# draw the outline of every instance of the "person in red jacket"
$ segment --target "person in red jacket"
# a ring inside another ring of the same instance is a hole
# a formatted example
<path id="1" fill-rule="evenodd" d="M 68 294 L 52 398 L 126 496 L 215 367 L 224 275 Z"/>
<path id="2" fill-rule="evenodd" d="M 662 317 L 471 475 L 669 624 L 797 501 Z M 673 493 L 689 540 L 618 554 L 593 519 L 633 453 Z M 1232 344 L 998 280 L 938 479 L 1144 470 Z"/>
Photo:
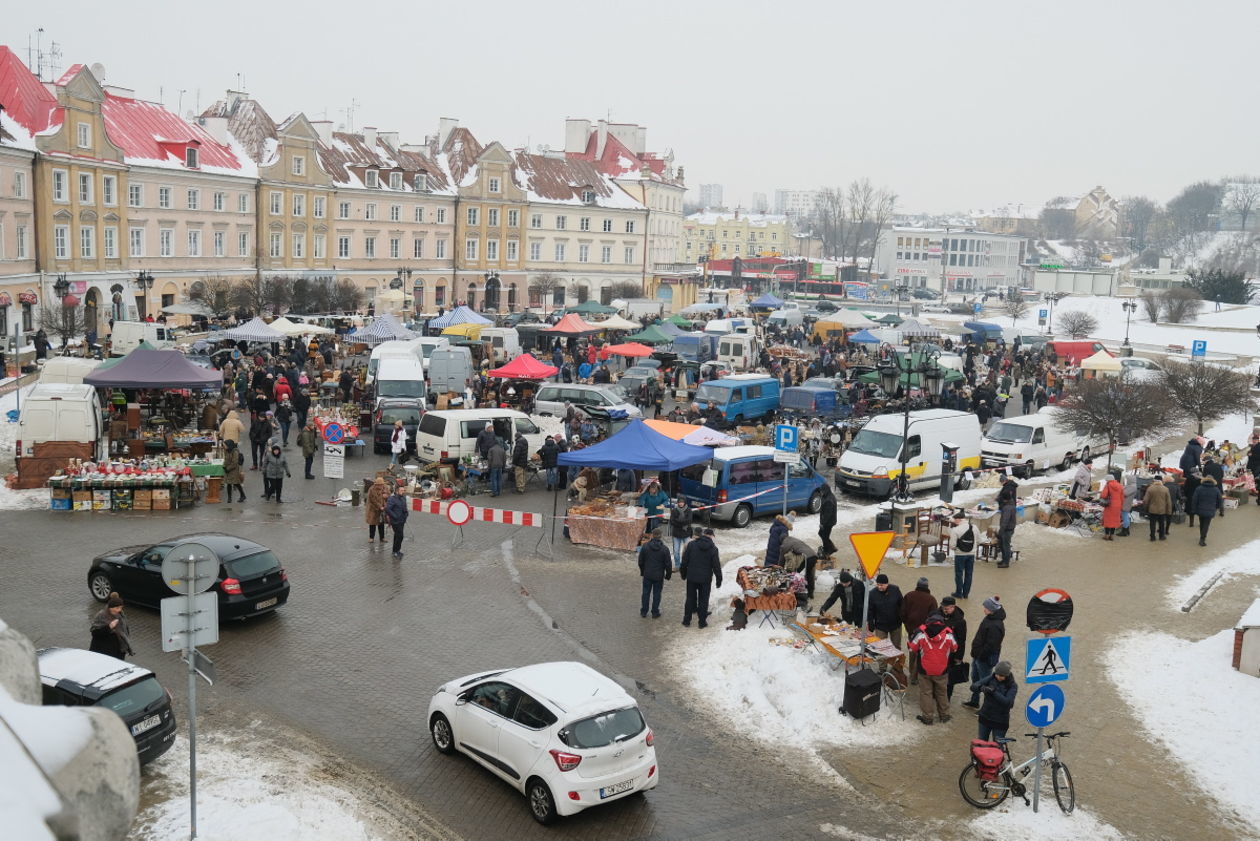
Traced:
<path id="1" fill-rule="evenodd" d="M 278 404 L 287 398 L 291 400 L 293 395 L 292 388 L 285 376 L 281 375 L 278 379 L 274 388 L 275 402 Z"/>
<path id="2" fill-rule="evenodd" d="M 1115 532 L 1122 527 L 1122 516 L 1124 496 L 1124 488 L 1113 471 L 1100 492 L 1100 499 L 1105 505 L 1102 516 L 1102 522 L 1105 532 L 1103 540 L 1113 541 Z"/>
<path id="3" fill-rule="evenodd" d="M 951 660 L 958 647 L 950 627 L 946 624 L 942 615 L 934 612 L 918 630 L 909 643 L 910 650 L 918 655 L 919 697 L 921 712 L 917 719 L 927 726 L 933 724 L 933 713 L 944 723 L 949 721 L 948 673 Z"/>

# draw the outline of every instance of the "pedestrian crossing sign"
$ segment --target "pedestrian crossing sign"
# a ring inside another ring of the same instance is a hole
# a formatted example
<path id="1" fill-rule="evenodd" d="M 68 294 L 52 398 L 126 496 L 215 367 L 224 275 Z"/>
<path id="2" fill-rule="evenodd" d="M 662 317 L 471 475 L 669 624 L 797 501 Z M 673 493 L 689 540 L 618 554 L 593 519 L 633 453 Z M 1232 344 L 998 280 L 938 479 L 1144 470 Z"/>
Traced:
<path id="1" fill-rule="evenodd" d="M 1039 639 L 1031 639 L 1027 641 L 1027 649 L 1025 682 L 1030 684 L 1069 680 L 1070 673 L 1071 638 L 1064 635 Z"/>

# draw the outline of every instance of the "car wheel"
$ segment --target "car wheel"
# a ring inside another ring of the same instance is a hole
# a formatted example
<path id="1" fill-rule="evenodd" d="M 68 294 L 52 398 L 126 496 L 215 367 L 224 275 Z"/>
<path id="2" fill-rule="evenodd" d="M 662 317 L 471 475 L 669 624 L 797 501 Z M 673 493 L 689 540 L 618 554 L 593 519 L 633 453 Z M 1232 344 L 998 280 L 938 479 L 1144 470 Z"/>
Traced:
<path id="1" fill-rule="evenodd" d="M 455 752 L 453 733 L 451 726 L 447 718 L 439 712 L 431 719 L 430 732 L 434 746 L 442 754 L 450 755 Z"/>
<path id="2" fill-rule="evenodd" d="M 1071 468 L 1072 460 L 1073 460 L 1071 455 L 1069 452 L 1060 463 L 1058 467 L 1060 471 L 1065 471 Z"/>
<path id="3" fill-rule="evenodd" d="M 110 578 L 106 573 L 98 571 L 90 576 L 89 581 L 89 589 L 93 597 L 100 602 L 106 602 L 113 591 L 113 586 Z"/>
<path id="4" fill-rule="evenodd" d="M 960 491 L 969 489 L 971 485 L 971 481 L 964 476 L 960 476 L 955 484 L 955 489 Z"/>
<path id="5" fill-rule="evenodd" d="M 535 820 L 541 824 L 546 825 L 553 823 L 558 816 L 552 795 L 547 785 L 541 779 L 534 777 L 528 782 L 526 792 L 529 803 L 530 811 Z"/>
<path id="6" fill-rule="evenodd" d="M 732 519 L 732 524 L 738 528 L 743 528 L 749 525 L 751 521 L 753 512 L 751 506 L 744 504 L 739 504 L 735 510 Z"/>
<path id="7" fill-rule="evenodd" d="M 816 491 L 809 497 L 807 508 L 809 514 L 817 514 L 821 510 L 822 502 L 822 496 L 820 491 Z"/>

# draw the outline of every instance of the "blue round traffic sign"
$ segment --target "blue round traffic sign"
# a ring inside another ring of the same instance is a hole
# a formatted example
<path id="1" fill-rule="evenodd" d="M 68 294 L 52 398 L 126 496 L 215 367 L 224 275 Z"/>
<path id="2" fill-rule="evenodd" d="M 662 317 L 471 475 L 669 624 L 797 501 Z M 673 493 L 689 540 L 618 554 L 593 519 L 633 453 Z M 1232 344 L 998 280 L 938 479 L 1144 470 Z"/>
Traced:
<path id="1" fill-rule="evenodd" d="M 1030 695 L 1026 709 L 1026 716 L 1028 723 L 1034 727 L 1046 727 L 1054 723 L 1061 715 L 1065 706 L 1065 695 L 1062 689 L 1054 684 L 1048 684 L 1040 687 Z"/>
<path id="2" fill-rule="evenodd" d="M 344 432 L 343 427 L 338 423 L 332 422 L 325 425 L 323 432 L 324 440 L 328 443 L 336 445 L 341 443 L 344 439 Z"/>

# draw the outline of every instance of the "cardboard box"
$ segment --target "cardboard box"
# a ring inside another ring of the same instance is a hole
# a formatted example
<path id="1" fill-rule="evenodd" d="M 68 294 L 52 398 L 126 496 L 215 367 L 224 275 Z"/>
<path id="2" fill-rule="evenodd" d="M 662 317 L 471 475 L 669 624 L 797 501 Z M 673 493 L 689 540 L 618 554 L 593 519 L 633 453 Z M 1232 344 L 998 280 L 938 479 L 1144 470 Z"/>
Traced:
<path id="1" fill-rule="evenodd" d="M 92 508 L 92 491 L 88 490 L 76 490 L 72 492 L 73 510 L 80 511 L 90 511 Z"/>
<path id="2" fill-rule="evenodd" d="M 130 489 L 119 489 L 113 491 L 112 510 L 132 510 L 133 504 L 133 491 Z"/>
<path id="3" fill-rule="evenodd" d="M 152 510 L 171 510 L 171 502 L 169 498 L 163 499 L 153 499 L 152 504 Z"/>
<path id="4" fill-rule="evenodd" d="M 69 488 L 55 487 L 51 489 L 50 498 L 55 499 L 62 499 L 67 500 L 71 499 L 71 491 Z"/>
<path id="5" fill-rule="evenodd" d="M 171 497 L 171 489 L 167 488 L 154 488 L 152 491 L 152 500 L 154 503 L 154 507 L 157 507 L 156 503 L 163 501 L 169 504 Z"/>
<path id="6" fill-rule="evenodd" d="M 51 510 L 72 510 L 73 501 L 69 497 L 64 498 L 50 498 L 50 506 Z"/>
<path id="7" fill-rule="evenodd" d="M 112 503 L 112 491 L 108 490 L 92 490 L 92 511 L 103 510 L 110 510 Z"/>
<path id="8" fill-rule="evenodd" d="M 151 510 L 152 506 L 152 492 L 148 489 L 136 489 L 133 493 L 132 506 L 133 510 Z"/>

